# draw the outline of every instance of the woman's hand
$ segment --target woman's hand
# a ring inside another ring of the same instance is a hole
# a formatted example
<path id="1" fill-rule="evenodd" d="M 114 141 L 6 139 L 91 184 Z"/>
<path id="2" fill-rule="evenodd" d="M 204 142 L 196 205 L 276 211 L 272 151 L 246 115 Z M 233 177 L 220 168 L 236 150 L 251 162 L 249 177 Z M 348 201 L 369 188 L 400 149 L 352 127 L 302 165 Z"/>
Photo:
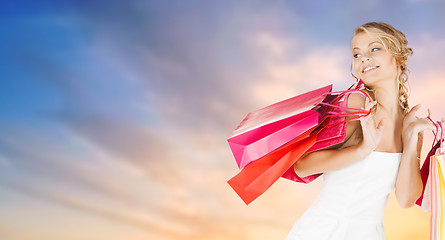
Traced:
<path id="1" fill-rule="evenodd" d="M 415 114 L 419 109 L 420 108 L 420 104 L 419 104 L 415 106 L 405 115 L 402 126 L 402 140 L 404 145 L 414 144 L 417 143 L 418 135 L 420 133 L 428 129 L 432 130 L 436 130 L 435 126 L 427 117 L 423 118 L 418 118 Z M 429 117 L 431 114 L 429 110 L 428 111 Z M 445 122 L 445 119 L 442 119 L 442 122 Z"/>
<path id="2" fill-rule="evenodd" d="M 360 118 L 360 121 L 362 129 L 363 139 L 361 143 L 360 144 L 360 148 L 367 152 L 370 152 L 376 149 L 380 142 L 382 135 L 384 123 L 384 119 L 382 119 L 376 127 L 374 120 L 370 114 L 366 117 Z M 367 102 L 365 105 L 365 110 L 369 111 L 369 110 L 378 102 L 375 101 L 371 102 Z"/>

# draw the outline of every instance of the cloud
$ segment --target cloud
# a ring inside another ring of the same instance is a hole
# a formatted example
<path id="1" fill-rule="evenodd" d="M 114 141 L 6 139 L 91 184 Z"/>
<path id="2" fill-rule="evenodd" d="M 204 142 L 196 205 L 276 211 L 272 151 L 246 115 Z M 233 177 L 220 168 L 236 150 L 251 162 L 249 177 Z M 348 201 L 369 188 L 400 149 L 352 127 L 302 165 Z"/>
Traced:
<path id="1" fill-rule="evenodd" d="M 59 204 L 75 211 L 146 229 L 168 239 L 207 239 L 215 236 L 233 238 L 255 236 L 251 231 L 259 226 L 268 226 L 279 232 L 285 229 L 283 222 L 276 223 L 277 216 L 271 199 L 285 194 L 269 195 L 255 207 L 247 210 L 225 182 L 237 171 L 225 139 L 245 114 L 255 106 L 272 99 L 261 95 L 262 80 L 278 78 L 276 87 L 303 83 L 292 83 L 293 78 L 322 77 L 313 72 L 321 52 L 314 55 L 297 55 L 300 39 L 290 35 L 282 26 L 282 17 L 289 16 L 287 10 L 276 7 L 271 11 L 265 7 L 258 13 L 246 7 L 229 12 L 235 21 L 210 23 L 193 16 L 198 10 L 178 14 L 175 18 L 164 22 L 170 15 L 141 15 L 136 8 L 126 7 L 134 15 L 126 20 L 132 23 L 141 22 L 123 30 L 110 13 L 115 11 L 113 5 L 106 8 L 105 15 L 91 16 L 94 5 L 83 12 L 84 22 L 93 24 L 77 25 L 82 33 L 92 29 L 91 42 L 78 49 L 77 58 L 83 65 L 61 64 L 37 55 L 33 59 L 40 64 L 34 71 L 44 81 L 57 87 L 67 104 L 61 111 L 46 115 L 50 123 L 39 131 L 27 128 L 22 131 L 9 130 L 1 140 L 6 159 L 14 159 L 14 163 L 8 169 L 26 176 L 26 181 L 11 174 L 4 176 L 3 185 L 37 199 Z M 321 62 L 331 70 L 335 70 L 336 64 L 330 60 Z M 151 25 L 154 20 L 163 22 L 162 27 Z M 310 69 L 310 73 L 296 66 L 301 64 Z M 262 208 L 268 209 L 266 216 L 257 211 Z M 46 131 L 58 134 L 41 134 Z"/>
<path id="2" fill-rule="evenodd" d="M 185 205 L 175 211 L 171 211 L 172 204 L 176 201 L 174 196 L 178 194 L 177 190 L 187 186 L 180 184 L 183 180 L 175 181 L 175 186 L 167 187 L 157 176 L 137 175 L 129 175 L 133 172 L 125 172 L 121 164 L 112 162 L 120 159 L 119 154 L 113 153 L 103 159 L 91 150 L 100 149 L 93 144 L 82 150 L 89 161 L 83 163 L 80 156 L 65 157 L 70 154 L 66 151 L 55 150 L 57 143 L 46 142 L 44 138 L 28 135 L 29 142 L 45 142 L 41 144 L 34 144 L 25 151 L 16 152 L 19 147 L 14 140 L 21 140 L 20 145 L 28 145 L 19 134 L 12 138 L 6 135 L 10 139 L 7 144 L 2 140 L 2 145 L 10 157 L 15 159 L 14 166 L 4 169 L 3 173 L 11 172 L 2 176 L 2 185 L 38 199 L 49 201 L 79 211 L 95 216 L 100 216 L 111 220 L 130 225 L 143 229 L 149 233 L 158 233 L 171 239 L 177 239 L 179 234 L 186 235 L 189 231 L 186 223 L 196 216 L 196 211 L 188 211 Z M 164 167 L 158 164 L 153 167 L 154 172 Z M 164 173 L 162 177 L 171 179 L 168 173 Z M 16 177 L 24 174 L 28 175 L 23 179 Z M 136 169 L 145 169 L 139 165 Z M 164 161 L 169 159 L 163 157 Z M 81 146 L 76 146 L 81 150 Z"/>
<path id="3" fill-rule="evenodd" d="M 266 105 L 312 90 L 333 83 L 336 87 L 354 83 L 348 75 L 347 61 L 344 57 L 349 55 L 345 47 L 337 46 L 326 46 L 309 53 L 301 56 L 297 59 L 285 62 L 281 61 L 265 63 L 263 76 L 252 88 L 252 95 L 259 104 Z"/>

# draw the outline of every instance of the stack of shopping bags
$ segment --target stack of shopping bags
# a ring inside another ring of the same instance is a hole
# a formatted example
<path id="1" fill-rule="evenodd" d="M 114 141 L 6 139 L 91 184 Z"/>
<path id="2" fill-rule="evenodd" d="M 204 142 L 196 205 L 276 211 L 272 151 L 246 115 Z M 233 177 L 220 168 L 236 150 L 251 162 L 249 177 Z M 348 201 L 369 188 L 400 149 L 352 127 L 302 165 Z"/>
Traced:
<path id="1" fill-rule="evenodd" d="M 294 164 L 303 154 L 343 142 L 346 134 L 346 122 L 369 115 L 370 111 L 361 109 L 347 108 L 347 97 L 354 92 L 364 95 L 370 101 L 369 96 L 361 90 L 363 82 L 359 81 L 346 91 L 332 92 L 332 85 L 327 86 L 296 96 L 249 113 L 241 122 L 228 139 L 229 145 L 241 171 L 227 182 L 247 205 L 262 194 L 275 182 L 281 177 L 297 182 L 308 183 L 319 177 L 322 173 L 302 178 L 296 175 L 293 169 Z"/>
<path id="2" fill-rule="evenodd" d="M 444 133 L 442 123 L 441 121 L 436 122 L 432 121 L 436 125 L 435 142 L 426 159 L 422 167 L 421 172 L 422 180 L 424 184 L 424 190 L 423 194 L 416 203 L 420 206 L 423 211 L 431 212 L 430 219 L 430 240 L 440 240 L 445 239 L 445 177 L 445 156 Z"/>

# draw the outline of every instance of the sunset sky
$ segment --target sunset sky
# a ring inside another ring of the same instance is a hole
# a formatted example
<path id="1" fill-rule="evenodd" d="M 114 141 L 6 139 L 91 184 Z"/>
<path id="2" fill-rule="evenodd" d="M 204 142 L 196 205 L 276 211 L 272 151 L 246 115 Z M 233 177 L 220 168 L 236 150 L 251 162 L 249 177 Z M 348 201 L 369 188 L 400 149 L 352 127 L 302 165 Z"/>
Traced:
<path id="1" fill-rule="evenodd" d="M 429 107 L 436 121 L 445 116 L 444 99 L 445 83 L 445 2 L 424 0 L 398 1 L 326 1 L 323 5 L 316 1 L 232 1 L 179 0 L 167 1 L 104 1 L 1 1 L 0 9 L 0 239 L 17 240 L 54 239 L 75 240 L 127 240 L 152 239 L 161 240 L 284 239 L 291 227 L 317 196 L 322 179 L 306 185 L 280 179 L 264 194 L 247 207 L 226 182 L 237 173 L 238 169 L 226 139 L 248 112 L 313 89 L 333 83 L 335 91 L 352 85 L 350 42 L 354 28 L 369 21 L 387 22 L 405 33 L 414 54 L 409 60 L 410 107 L 421 102 L 422 107 L 417 116 L 424 117 Z M 429 215 L 416 206 L 409 209 L 399 208 L 392 192 L 385 215 L 385 231 L 388 240 L 428 239 Z M 431 146 L 432 134 L 426 133 L 424 153 Z"/>

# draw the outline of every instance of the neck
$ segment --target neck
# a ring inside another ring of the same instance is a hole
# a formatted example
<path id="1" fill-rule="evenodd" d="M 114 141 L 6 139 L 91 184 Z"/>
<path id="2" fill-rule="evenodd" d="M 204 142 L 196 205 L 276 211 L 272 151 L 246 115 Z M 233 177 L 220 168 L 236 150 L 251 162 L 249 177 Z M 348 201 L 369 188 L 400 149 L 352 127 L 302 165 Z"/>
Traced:
<path id="1" fill-rule="evenodd" d="M 397 81 L 391 80 L 393 81 L 382 81 L 375 85 L 369 86 L 372 90 L 374 97 L 377 102 L 378 106 L 377 108 L 383 109 L 383 110 L 391 115 L 396 115 L 402 112 L 399 102 L 399 92 L 398 85 Z"/>

